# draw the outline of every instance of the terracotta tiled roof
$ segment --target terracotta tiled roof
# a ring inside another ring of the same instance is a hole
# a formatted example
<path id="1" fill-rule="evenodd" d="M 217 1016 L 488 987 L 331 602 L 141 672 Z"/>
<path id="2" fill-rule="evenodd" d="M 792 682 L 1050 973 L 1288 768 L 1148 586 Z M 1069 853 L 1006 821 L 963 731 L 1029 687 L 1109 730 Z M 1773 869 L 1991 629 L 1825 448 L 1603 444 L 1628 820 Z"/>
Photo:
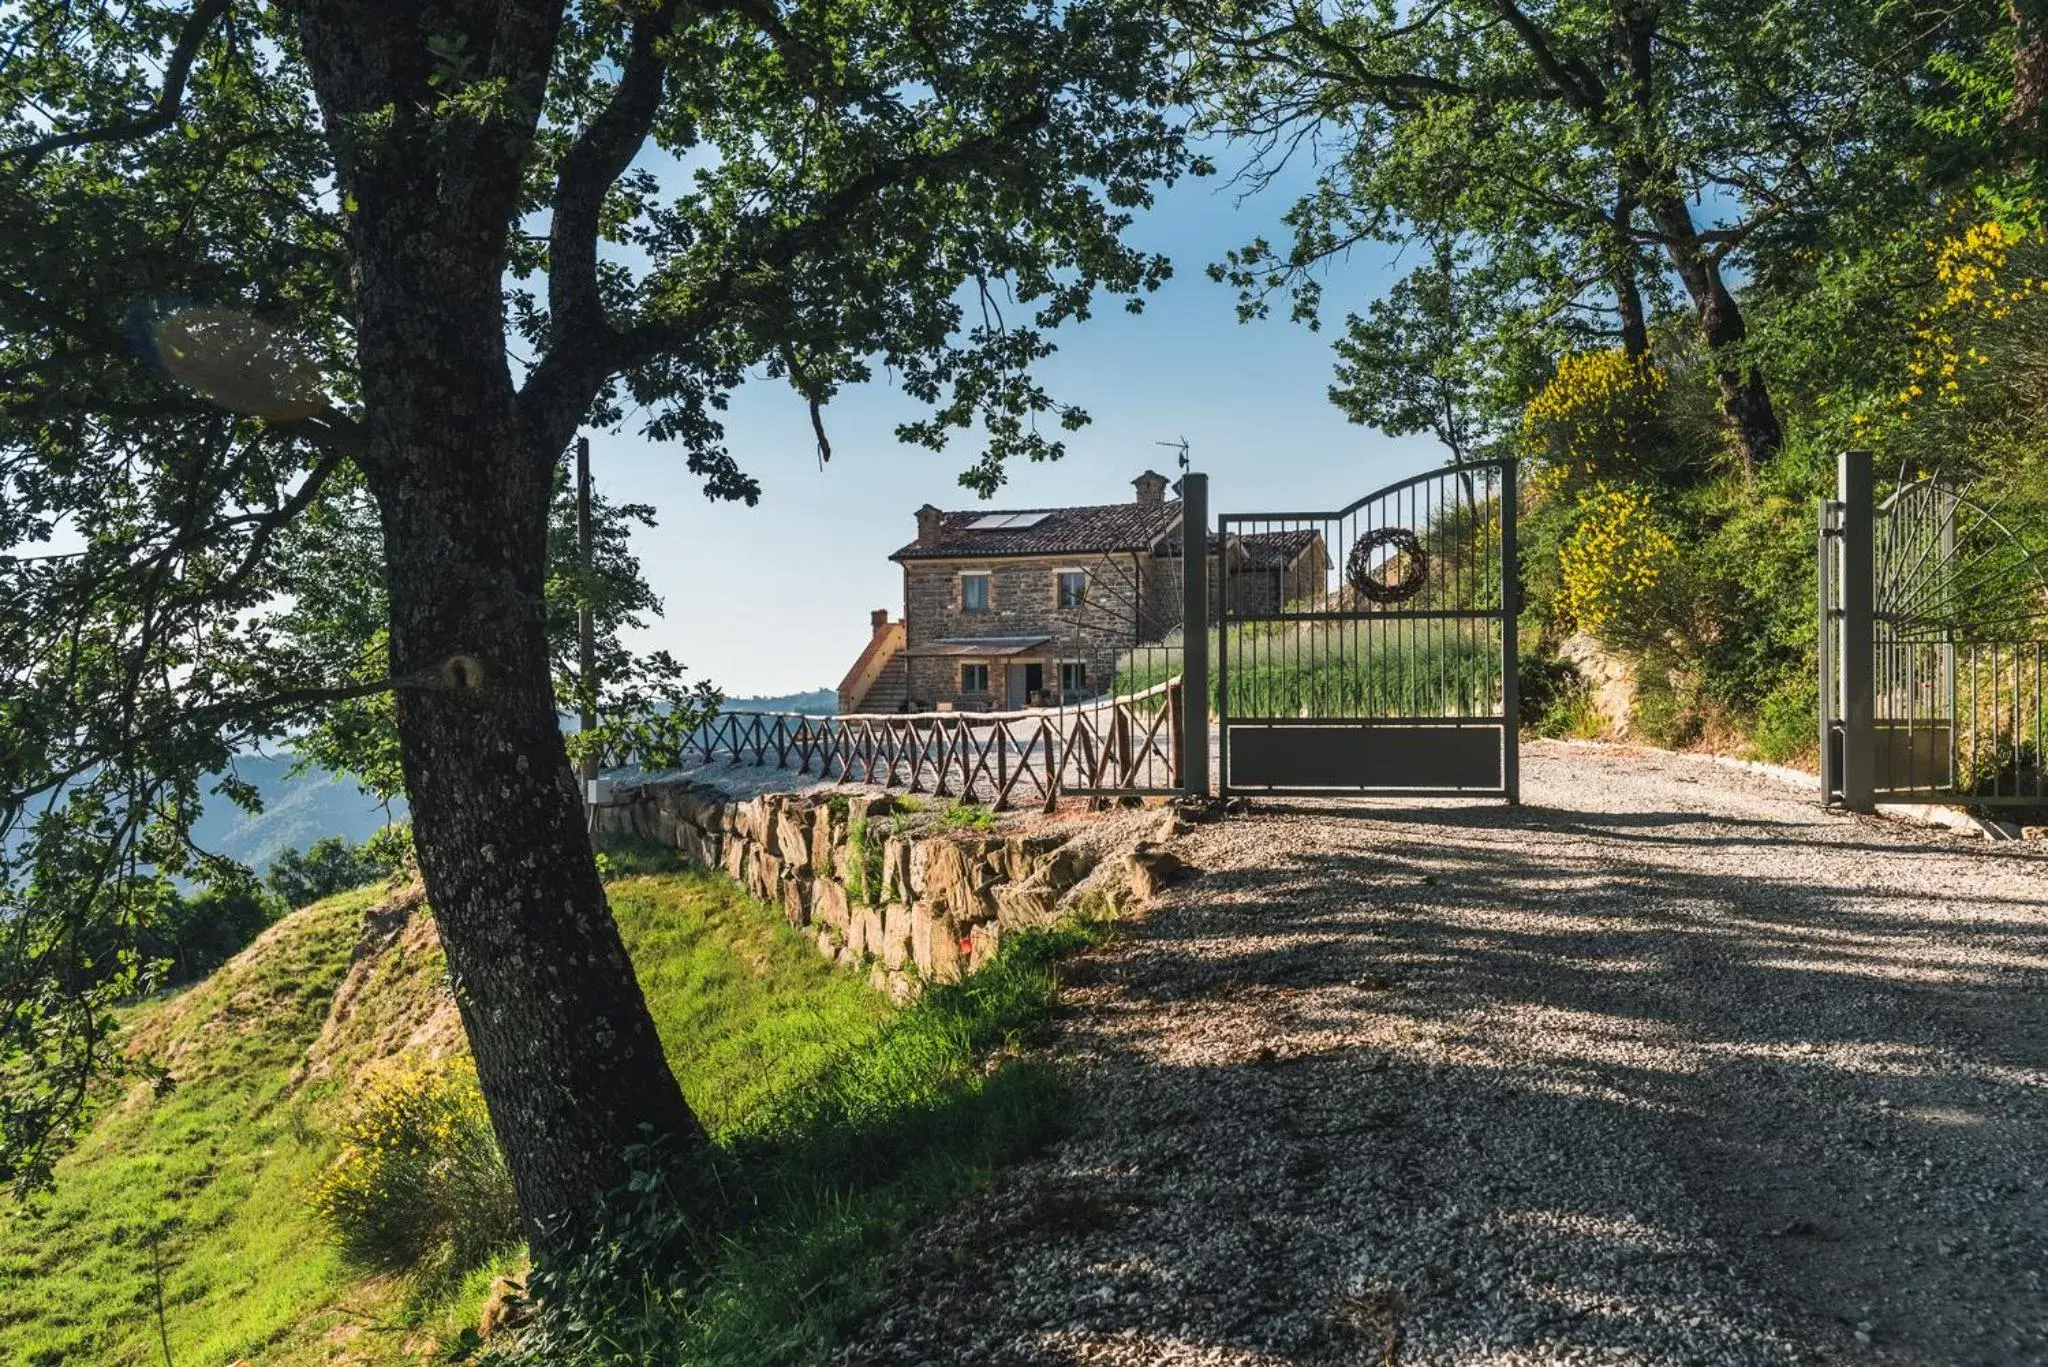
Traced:
<path id="1" fill-rule="evenodd" d="M 1243 550 L 1246 565 L 1255 568 L 1285 568 L 1321 539 L 1321 531 L 1311 528 L 1302 528 L 1283 532 L 1238 534 L 1230 539 Z M 1161 545 L 1162 553 L 1171 557 L 1179 557 L 1182 547 L 1180 534 L 1178 527 Z M 1210 551 L 1213 555 L 1221 549 L 1222 541 L 1214 532 L 1209 538 Z"/>
<path id="2" fill-rule="evenodd" d="M 899 561 L 929 558 L 1027 556 L 1150 550 L 1163 535 L 1177 526 L 1182 513 L 1179 501 L 1148 505 L 1131 502 L 1109 505 L 1010 511 L 979 509 L 940 513 L 935 537 L 921 538 L 899 549 L 889 558 Z M 1029 525 L 976 529 L 974 523 L 990 523 L 1005 516 L 1017 522 L 1035 518 Z"/>
<path id="3" fill-rule="evenodd" d="M 1290 565 L 1321 538 L 1320 530 L 1303 528 L 1282 532 L 1248 534 L 1237 538 L 1245 552 L 1248 565 L 1259 568 L 1282 569 Z"/>

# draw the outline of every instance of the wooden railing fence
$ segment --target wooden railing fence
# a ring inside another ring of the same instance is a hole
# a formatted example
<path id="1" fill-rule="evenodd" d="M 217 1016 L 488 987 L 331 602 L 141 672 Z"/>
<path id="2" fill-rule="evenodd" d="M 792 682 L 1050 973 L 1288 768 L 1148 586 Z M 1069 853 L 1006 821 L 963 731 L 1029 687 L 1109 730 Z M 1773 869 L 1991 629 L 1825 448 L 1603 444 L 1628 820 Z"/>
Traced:
<path id="1" fill-rule="evenodd" d="M 1179 793 L 1184 759 L 1180 679 L 1176 677 L 1136 693 L 1057 708 L 1007 712 L 946 712 L 820 716 L 793 713 L 723 712 L 691 735 L 682 758 L 687 767 L 720 763 L 788 768 L 827 779 L 977 801 L 1001 810 L 1025 801 L 1049 808 L 1062 796 L 1112 797 Z M 613 752 L 602 757 L 607 769 L 639 764 L 637 754 Z"/>

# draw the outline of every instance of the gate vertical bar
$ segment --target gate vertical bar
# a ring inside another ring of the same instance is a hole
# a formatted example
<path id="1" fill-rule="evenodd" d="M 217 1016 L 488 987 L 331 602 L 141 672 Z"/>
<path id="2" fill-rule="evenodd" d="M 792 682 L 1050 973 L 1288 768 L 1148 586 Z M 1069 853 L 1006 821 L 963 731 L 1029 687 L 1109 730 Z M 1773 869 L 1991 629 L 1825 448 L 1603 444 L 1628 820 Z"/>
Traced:
<path id="1" fill-rule="evenodd" d="M 1226 798 L 1230 791 L 1230 672 L 1234 643 L 1232 590 L 1228 580 L 1230 573 L 1229 540 L 1232 523 L 1227 515 L 1217 517 L 1218 538 L 1217 553 L 1214 563 L 1215 593 L 1213 606 L 1217 624 L 1215 717 L 1219 735 L 1216 763 L 1216 794 Z"/>
<path id="2" fill-rule="evenodd" d="M 1208 637 L 1210 613 L 1209 578 L 1208 486 L 1206 473 L 1189 472 L 1182 477 L 1183 589 L 1184 593 L 1182 686 L 1180 692 L 1183 763 L 1179 786 L 1191 797 L 1206 798 L 1209 794 L 1209 746 L 1210 726 Z"/>
<path id="3" fill-rule="evenodd" d="M 1838 466 L 1838 496 L 1841 503 L 1841 611 L 1840 659 L 1842 739 L 1841 770 L 1842 805 L 1849 811 L 1869 813 L 1875 810 L 1876 727 L 1874 681 L 1875 506 L 1872 456 L 1868 450 L 1849 450 L 1840 454 Z"/>
<path id="4" fill-rule="evenodd" d="M 1519 689 L 1518 666 L 1519 644 L 1519 572 L 1517 542 L 1518 487 L 1516 462 L 1512 459 L 1502 463 L 1500 488 L 1502 649 L 1503 785 L 1508 804 L 1519 804 Z"/>

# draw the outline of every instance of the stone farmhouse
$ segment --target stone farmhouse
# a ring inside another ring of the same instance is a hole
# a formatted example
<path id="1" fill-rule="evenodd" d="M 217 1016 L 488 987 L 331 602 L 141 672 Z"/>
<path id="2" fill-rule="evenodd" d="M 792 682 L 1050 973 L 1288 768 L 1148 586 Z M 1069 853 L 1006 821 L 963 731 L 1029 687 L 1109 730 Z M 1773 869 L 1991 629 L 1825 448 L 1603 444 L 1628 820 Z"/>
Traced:
<path id="1" fill-rule="evenodd" d="M 1013 710 L 1078 702 L 1109 692 L 1136 649 L 1175 642 L 1182 623 L 1182 505 L 1164 476 L 1148 469 L 1133 481 L 1136 496 L 1130 503 L 1048 509 L 943 511 L 929 504 L 916 511 L 917 538 L 890 555 L 904 573 L 904 614 L 893 621 L 885 608 L 871 614 L 872 638 L 838 689 L 843 713 L 945 710 Z M 1237 611 L 1263 613 L 1326 592 L 1330 562 L 1319 534 L 1312 531 L 1235 537 L 1220 546 L 1212 535 L 1212 603 L 1227 590 Z"/>

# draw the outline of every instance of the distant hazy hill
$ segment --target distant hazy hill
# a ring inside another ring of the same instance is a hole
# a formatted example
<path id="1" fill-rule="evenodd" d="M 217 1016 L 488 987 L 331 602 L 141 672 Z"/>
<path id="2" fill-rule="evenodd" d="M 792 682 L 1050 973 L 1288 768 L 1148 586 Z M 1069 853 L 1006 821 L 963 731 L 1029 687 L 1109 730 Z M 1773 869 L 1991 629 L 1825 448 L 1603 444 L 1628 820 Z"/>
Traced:
<path id="1" fill-rule="evenodd" d="M 288 753 L 273 756 L 247 755 L 236 760 L 237 776 L 254 785 L 262 796 L 264 811 L 252 817 L 220 798 L 212 798 L 194 833 L 197 844 L 261 871 L 284 850 L 304 848 L 325 836 L 340 835 L 359 844 L 391 819 L 403 819 L 407 809 L 402 801 L 394 803 L 388 818 L 384 807 L 345 777 L 317 768 L 295 778 L 288 775 L 295 758 Z M 829 715 L 837 709 L 836 691 L 825 687 L 793 695 L 728 699 L 724 706 L 727 711 L 774 711 Z"/>
<path id="2" fill-rule="evenodd" d="M 288 753 L 273 756 L 245 755 L 234 761 L 237 776 L 255 786 L 263 798 L 264 811 L 251 816 L 220 797 L 211 798 L 193 833 L 200 848 L 224 854 L 261 872 L 280 852 L 303 848 L 324 837 L 337 834 L 359 844 L 391 819 L 402 819 L 407 813 L 402 800 L 393 803 L 388 819 L 385 808 L 348 778 L 318 768 L 296 778 L 288 775 L 295 758 Z"/>
<path id="3" fill-rule="evenodd" d="M 838 710 L 837 692 L 829 688 L 820 688 L 803 693 L 783 696 L 728 699 L 724 705 L 726 711 L 795 712 L 815 715 L 831 715 Z"/>

